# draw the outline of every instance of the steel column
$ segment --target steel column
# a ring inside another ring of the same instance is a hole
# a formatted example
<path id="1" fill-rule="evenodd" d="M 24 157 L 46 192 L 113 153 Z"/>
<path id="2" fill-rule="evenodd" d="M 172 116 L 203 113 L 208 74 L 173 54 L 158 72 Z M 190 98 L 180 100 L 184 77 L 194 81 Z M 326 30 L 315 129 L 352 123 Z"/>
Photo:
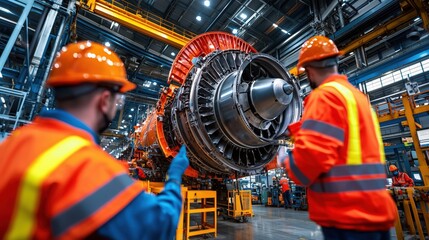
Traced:
<path id="1" fill-rule="evenodd" d="M 413 143 L 418 160 L 419 164 L 419 168 L 423 178 L 424 186 L 429 186 L 429 168 L 426 161 L 425 156 L 420 146 L 414 117 L 414 110 L 410 101 L 411 101 L 410 97 L 406 94 L 402 94 L 402 100 L 404 107 L 405 111 L 405 115 L 407 120 L 410 131 L 413 141 Z"/>
<path id="2" fill-rule="evenodd" d="M 53 5 L 47 16 L 46 20 L 40 34 L 40 39 L 30 64 L 29 69 L 29 76 L 24 80 L 23 87 L 27 82 L 32 83 L 37 73 L 43 56 L 46 51 L 46 47 L 49 41 L 49 37 L 56 19 L 57 13 L 58 15 L 58 10 L 62 3 L 62 0 L 56 0 Z"/>
<path id="3" fill-rule="evenodd" d="M 17 24 L 14 29 L 10 38 L 9 39 L 7 44 L 0 58 L 0 72 L 2 72 L 3 68 L 10 53 L 15 43 L 24 23 L 24 22 L 27 18 L 34 3 L 34 0 L 28 0 L 18 21 Z"/>
<path id="4" fill-rule="evenodd" d="M 326 9 L 321 15 L 321 20 L 324 21 L 325 21 L 327 17 L 328 17 L 338 4 L 338 1 L 332 1 L 328 7 Z"/>
<path id="5" fill-rule="evenodd" d="M 342 8 L 341 4 L 338 3 L 337 8 L 338 15 L 340 23 L 341 28 L 343 28 L 345 24 L 344 25 L 344 20 L 342 12 Z M 337 0 L 339 1 L 341 0 Z"/>

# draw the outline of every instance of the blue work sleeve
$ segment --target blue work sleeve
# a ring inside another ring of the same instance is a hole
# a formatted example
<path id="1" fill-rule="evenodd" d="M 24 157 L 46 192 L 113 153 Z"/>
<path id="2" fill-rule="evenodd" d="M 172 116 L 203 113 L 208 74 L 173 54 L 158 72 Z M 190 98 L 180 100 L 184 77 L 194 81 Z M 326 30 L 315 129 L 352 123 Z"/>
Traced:
<path id="1" fill-rule="evenodd" d="M 110 239 L 138 239 L 142 240 L 144 239 L 153 240 L 157 239 L 164 240 L 174 239 L 182 206 L 181 186 L 174 181 L 167 181 L 164 190 L 156 196 L 145 192 L 140 193 L 139 195 L 115 216 L 98 229 L 95 235 L 98 237 Z"/>

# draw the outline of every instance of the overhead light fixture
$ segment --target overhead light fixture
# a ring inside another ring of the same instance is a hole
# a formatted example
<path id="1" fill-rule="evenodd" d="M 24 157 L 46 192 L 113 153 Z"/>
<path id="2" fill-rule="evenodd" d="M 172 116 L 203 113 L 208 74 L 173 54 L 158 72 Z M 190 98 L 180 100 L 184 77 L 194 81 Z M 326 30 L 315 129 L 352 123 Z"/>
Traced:
<path id="1" fill-rule="evenodd" d="M 2 104 L 3 103 L 5 103 L 5 101 L 4 97 L 1 97 Z"/>
<path id="2" fill-rule="evenodd" d="M 110 47 L 111 46 L 110 42 L 106 42 L 104 44 L 106 47 Z"/>
<path id="3" fill-rule="evenodd" d="M 202 19 L 200 15 L 198 15 L 197 17 L 196 15 L 196 20 L 198 21 L 202 21 L 200 20 Z"/>
<path id="4" fill-rule="evenodd" d="M 243 20 L 247 18 L 247 15 L 245 13 L 241 13 L 240 16 L 240 18 L 244 19 Z"/>
<path id="5" fill-rule="evenodd" d="M 173 56 L 177 55 L 173 52 L 171 52 L 171 55 Z"/>
<path id="6" fill-rule="evenodd" d="M 5 104 L 2 105 L 6 108 L 7 108 L 7 105 Z"/>
<path id="7" fill-rule="evenodd" d="M 134 111 L 134 108 L 131 108 L 131 111 Z"/>
<path id="8" fill-rule="evenodd" d="M 416 22 L 422 19 L 419 17 L 418 17 L 414 19 L 414 22 Z"/>
<path id="9" fill-rule="evenodd" d="M 3 76 L 1 72 L 0 73 L 0 78 L 3 78 Z"/>
<path id="10" fill-rule="evenodd" d="M 10 10 L 3 7 L 0 7 L 0 11 L 2 11 L 8 13 L 12 13 Z"/>
<path id="11" fill-rule="evenodd" d="M 237 34 L 238 32 L 238 30 L 237 29 L 233 29 L 232 32 L 233 34 Z"/>
<path id="12" fill-rule="evenodd" d="M 126 120 L 122 120 L 122 123 L 126 122 L 124 121 Z"/>
<path id="13" fill-rule="evenodd" d="M 354 55 L 354 52 L 350 52 L 350 55 Z"/>
<path id="14" fill-rule="evenodd" d="M 205 6 L 208 7 L 210 6 L 210 1 L 209 0 L 205 0 L 204 3 Z"/>
<path id="15" fill-rule="evenodd" d="M 116 22 L 114 22 L 114 26 L 117 27 L 120 25 Z"/>
<path id="16" fill-rule="evenodd" d="M 128 115 L 129 118 L 133 117 L 131 116 L 133 115 Z"/>
<path id="17" fill-rule="evenodd" d="M 156 86 L 158 84 L 155 82 L 153 82 L 153 85 Z"/>
<path id="18" fill-rule="evenodd" d="M 278 27 L 278 25 L 274 23 L 273 22 L 273 27 L 276 28 Z"/>
<path id="19" fill-rule="evenodd" d="M 286 34 L 290 34 L 289 35 L 291 34 L 287 31 L 283 29 L 281 31 Z"/>

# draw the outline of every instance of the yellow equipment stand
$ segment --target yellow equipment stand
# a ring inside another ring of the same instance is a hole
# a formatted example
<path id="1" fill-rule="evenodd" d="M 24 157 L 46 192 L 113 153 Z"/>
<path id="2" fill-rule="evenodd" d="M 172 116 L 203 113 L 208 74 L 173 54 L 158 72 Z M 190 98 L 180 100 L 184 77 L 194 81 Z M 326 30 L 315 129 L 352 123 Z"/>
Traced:
<path id="1" fill-rule="evenodd" d="M 193 236 L 213 233 L 215 238 L 217 235 L 217 204 L 216 191 L 193 190 L 189 190 L 185 187 L 182 186 L 182 192 L 183 202 L 182 209 L 176 233 L 176 240 L 188 239 Z M 160 193 L 164 187 L 164 182 L 157 182 L 143 181 L 142 184 L 145 189 L 149 192 L 156 194 Z M 196 226 L 191 226 L 190 221 L 191 214 L 201 214 L 201 222 Z M 207 218 L 208 212 L 213 214 L 212 223 L 208 223 Z"/>
<path id="2" fill-rule="evenodd" d="M 189 237 L 206 234 L 213 233 L 215 238 L 217 235 L 217 206 L 216 191 L 193 190 L 189 190 L 186 194 L 185 205 L 184 214 L 185 212 L 185 239 L 189 239 Z M 201 219 L 197 226 L 190 226 L 191 218 L 191 214 L 201 214 Z M 207 213 L 211 213 L 212 217 L 212 223 L 208 223 Z"/>
<path id="3" fill-rule="evenodd" d="M 247 221 L 247 218 L 253 216 L 251 191 L 249 190 L 241 190 L 239 191 L 235 190 L 231 190 L 233 191 L 228 191 L 228 217 L 238 221 L 243 222 Z"/>
<path id="4" fill-rule="evenodd" d="M 426 230 L 426 234 L 428 234 L 429 228 L 429 187 L 409 187 L 405 188 L 394 188 L 395 194 L 397 197 L 397 201 L 402 202 L 404 210 L 405 220 L 405 226 L 408 230 L 410 234 L 415 236 L 418 235 L 420 239 L 424 239 L 425 233 L 423 230 L 422 225 L 424 224 Z M 398 215 L 398 218 L 395 224 L 395 227 L 397 235 L 397 239 L 404 239 L 403 229 Z"/>

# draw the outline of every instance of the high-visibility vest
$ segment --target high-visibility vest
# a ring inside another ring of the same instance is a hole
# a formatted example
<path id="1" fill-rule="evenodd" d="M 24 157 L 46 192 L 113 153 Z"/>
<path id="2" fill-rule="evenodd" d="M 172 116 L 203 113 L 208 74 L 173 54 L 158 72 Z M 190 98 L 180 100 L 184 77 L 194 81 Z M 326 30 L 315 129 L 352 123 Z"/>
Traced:
<path id="1" fill-rule="evenodd" d="M 302 126 L 296 137 L 295 148 L 289 160 L 288 168 L 292 173 L 291 177 L 308 187 L 308 197 L 310 218 L 321 226 L 360 230 L 387 230 L 393 225 L 396 215 L 396 206 L 386 190 L 385 160 L 383 144 L 377 119 L 366 97 L 349 83 L 345 76 L 336 75 L 326 80 L 310 96 L 308 109 L 304 109 L 304 113 Z M 312 116 L 321 116 L 326 111 L 333 116 L 325 115 L 320 120 Z M 329 158 L 329 166 L 321 164 Z M 312 161 L 316 161 L 319 165 L 312 165 Z M 328 169 L 321 173 L 323 167 Z M 338 159 L 332 159 L 334 155 Z M 316 98 L 321 97 L 325 99 Z"/>
<path id="2" fill-rule="evenodd" d="M 289 183 L 287 179 L 285 178 L 281 178 L 280 182 L 278 183 L 280 183 L 282 192 L 284 192 L 288 190 L 290 190 Z"/>
<path id="3" fill-rule="evenodd" d="M 404 186 L 409 187 L 414 186 L 414 182 L 407 174 L 403 172 L 399 172 L 398 176 L 394 176 L 392 179 L 392 185 L 395 186 Z"/>
<path id="4" fill-rule="evenodd" d="M 56 120 L 37 118 L 34 122 L 17 130 L 0 145 L 0 165 L 3 169 L 0 184 L 0 193 L 1 197 L 0 212 L 0 239 L 49 239 L 53 238 L 82 239 L 92 233 L 116 214 L 141 192 L 141 187 L 129 177 L 124 168 L 92 141 L 92 136 L 83 131 Z"/>

